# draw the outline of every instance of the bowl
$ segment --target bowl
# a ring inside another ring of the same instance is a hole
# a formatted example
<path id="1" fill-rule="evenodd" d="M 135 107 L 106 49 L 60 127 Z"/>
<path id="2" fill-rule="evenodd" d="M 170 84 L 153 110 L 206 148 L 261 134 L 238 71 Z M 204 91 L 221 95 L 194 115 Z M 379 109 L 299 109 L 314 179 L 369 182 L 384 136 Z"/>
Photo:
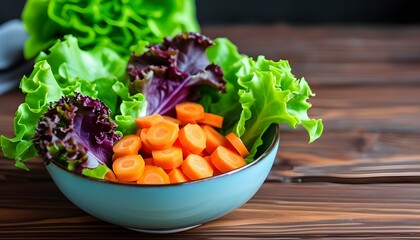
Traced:
<path id="1" fill-rule="evenodd" d="M 255 161 L 231 172 L 208 178 L 185 183 L 166 185 L 144 185 L 116 183 L 88 177 L 70 172 L 60 165 L 53 161 L 46 167 L 54 182 L 66 197 L 78 207 L 93 216 L 104 221 L 138 231 L 152 233 L 171 233 L 187 230 L 216 219 L 231 212 L 245 203 L 257 192 L 267 177 L 275 160 L 279 143 L 279 125 L 271 125 L 263 136 L 264 143 L 259 147 Z"/>

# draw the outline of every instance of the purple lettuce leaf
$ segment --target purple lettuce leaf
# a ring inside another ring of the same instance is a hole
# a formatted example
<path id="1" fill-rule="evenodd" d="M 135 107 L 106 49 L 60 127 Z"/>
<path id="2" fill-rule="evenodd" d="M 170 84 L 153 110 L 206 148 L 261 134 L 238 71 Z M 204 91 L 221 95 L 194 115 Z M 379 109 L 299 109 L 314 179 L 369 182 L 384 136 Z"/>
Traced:
<path id="1" fill-rule="evenodd" d="M 65 96 L 53 105 L 50 106 L 48 111 L 41 117 L 36 127 L 34 138 L 34 142 L 35 146 L 45 163 L 49 164 L 53 159 L 64 165 L 71 171 L 81 172 L 85 168 L 93 169 L 100 165 L 111 166 L 112 162 L 113 147 L 114 143 L 120 139 L 120 135 L 115 132 L 117 125 L 110 120 L 110 111 L 108 107 L 99 100 L 76 93 L 76 96 Z"/>
<path id="2" fill-rule="evenodd" d="M 200 96 L 193 94 L 191 90 L 199 86 L 207 85 L 219 92 L 225 92 L 225 82 L 221 68 L 211 63 L 206 56 L 205 52 L 208 47 L 213 45 L 212 40 L 205 36 L 197 33 L 184 33 L 178 35 L 173 38 L 165 38 L 162 43 L 149 46 L 148 51 L 139 55 L 133 54 L 130 59 L 127 68 L 127 72 L 130 78 L 130 90 L 132 94 L 140 92 L 144 94 L 148 102 L 147 114 L 159 113 L 160 114 L 171 115 L 176 104 L 184 101 L 195 100 Z"/>

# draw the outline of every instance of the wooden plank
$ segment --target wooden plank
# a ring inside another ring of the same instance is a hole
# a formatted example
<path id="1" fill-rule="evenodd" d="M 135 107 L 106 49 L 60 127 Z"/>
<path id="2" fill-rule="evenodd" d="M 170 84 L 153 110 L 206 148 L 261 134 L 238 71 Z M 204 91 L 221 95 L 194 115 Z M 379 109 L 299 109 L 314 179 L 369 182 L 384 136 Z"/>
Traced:
<path id="1" fill-rule="evenodd" d="M 288 59 L 292 62 L 301 63 L 305 62 L 310 63 L 334 63 L 361 62 L 366 63 L 375 62 L 404 63 L 420 61 L 420 30 L 417 26 L 381 27 L 374 28 L 363 26 L 330 26 L 326 27 L 320 26 L 291 26 L 279 24 L 277 25 L 263 25 L 243 26 L 239 25 L 225 26 L 204 26 L 202 30 L 203 33 L 213 38 L 218 37 L 225 37 L 231 40 L 238 48 L 243 53 L 255 57 L 259 55 L 264 55 L 271 59 Z"/>
<path id="2" fill-rule="evenodd" d="M 420 137 L 420 132 L 405 133 L 391 132 L 370 132 L 363 130 L 344 132 L 326 132 L 320 139 L 313 143 L 308 145 L 304 140 L 306 136 L 304 133 L 296 132 L 291 132 L 283 133 L 277 158 L 276 164 L 274 165 L 270 175 L 269 180 L 274 181 L 290 181 L 294 182 L 307 181 L 341 182 L 346 183 L 391 182 L 420 182 L 420 147 L 417 142 Z"/>
<path id="3" fill-rule="evenodd" d="M 382 28 L 354 27 L 319 27 L 276 25 L 268 26 L 232 26 L 214 27 L 208 26 L 203 29 L 204 33 L 212 37 L 219 37 L 223 36 L 228 38 L 237 45 L 240 52 L 255 57 L 259 55 L 265 55 L 269 60 L 288 59 L 291 65 L 294 73 L 297 77 L 304 77 L 313 84 L 320 84 L 324 85 L 341 84 L 352 85 L 357 84 L 364 85 L 384 83 L 391 84 L 420 84 L 420 29 L 416 27 L 403 27 L 396 29 L 392 27 Z"/>
<path id="4" fill-rule="evenodd" d="M 385 86 L 379 85 L 361 86 L 334 86 L 324 87 L 316 86 L 312 89 L 317 95 L 309 100 L 314 107 L 310 110 L 314 118 L 323 118 L 326 131 L 330 131 L 354 129 L 363 129 L 373 131 L 402 131 L 407 132 L 420 131 L 420 101 L 420 85 L 394 86 Z"/>
<path id="5" fill-rule="evenodd" d="M 0 190 L 0 235 L 2 239 L 25 239 L 29 236 L 33 239 L 135 239 L 227 239 L 250 238 L 258 239 L 265 238 L 290 239 L 314 237 L 340 237 L 350 239 L 390 239 L 398 237 L 410 238 L 420 233 L 420 187 L 416 184 L 386 185 L 342 185 L 320 184 L 288 184 L 268 183 L 264 184 L 258 193 L 246 204 L 237 210 L 219 219 L 187 232 L 170 235 L 150 235 L 130 231 L 120 227 L 108 224 L 92 217 L 80 210 L 67 200 L 52 183 L 36 183 L 2 182 Z"/>

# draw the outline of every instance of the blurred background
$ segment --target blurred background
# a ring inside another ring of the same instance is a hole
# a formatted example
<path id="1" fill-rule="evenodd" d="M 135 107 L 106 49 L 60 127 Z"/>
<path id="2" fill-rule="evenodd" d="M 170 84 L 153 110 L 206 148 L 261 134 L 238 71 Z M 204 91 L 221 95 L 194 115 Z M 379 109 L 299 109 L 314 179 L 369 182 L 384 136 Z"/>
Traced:
<path id="1" fill-rule="evenodd" d="M 258 1 L 244 0 L 229 1 L 225 0 L 196 0 L 199 23 L 203 25 L 236 24 L 268 24 L 281 22 L 295 24 L 386 24 L 420 24 L 420 1 L 400 0 L 342 0 L 338 1 L 328 0 L 262 0 Z M 0 0 L 0 24 L 12 18 L 19 18 L 22 9 L 26 0 Z"/>

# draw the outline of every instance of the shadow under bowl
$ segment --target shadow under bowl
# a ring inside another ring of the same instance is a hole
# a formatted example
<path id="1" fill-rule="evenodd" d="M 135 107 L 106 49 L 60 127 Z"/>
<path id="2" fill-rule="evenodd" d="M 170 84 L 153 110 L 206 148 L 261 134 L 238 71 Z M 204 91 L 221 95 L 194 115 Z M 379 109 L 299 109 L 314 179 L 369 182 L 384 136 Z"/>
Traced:
<path id="1" fill-rule="evenodd" d="M 93 216 L 104 221 L 138 231 L 153 233 L 170 233 L 184 231 L 221 217 L 241 206 L 249 200 L 259 189 L 267 177 L 275 160 L 280 139 L 278 125 L 271 125 L 263 137 L 263 143 L 258 150 L 255 161 L 243 167 L 227 173 L 204 179 L 185 183 L 166 185 L 144 185 L 116 183 L 88 177 L 67 171 L 65 168 L 53 161 L 46 166 L 48 171 L 56 185 L 70 201 L 83 210 Z"/>

